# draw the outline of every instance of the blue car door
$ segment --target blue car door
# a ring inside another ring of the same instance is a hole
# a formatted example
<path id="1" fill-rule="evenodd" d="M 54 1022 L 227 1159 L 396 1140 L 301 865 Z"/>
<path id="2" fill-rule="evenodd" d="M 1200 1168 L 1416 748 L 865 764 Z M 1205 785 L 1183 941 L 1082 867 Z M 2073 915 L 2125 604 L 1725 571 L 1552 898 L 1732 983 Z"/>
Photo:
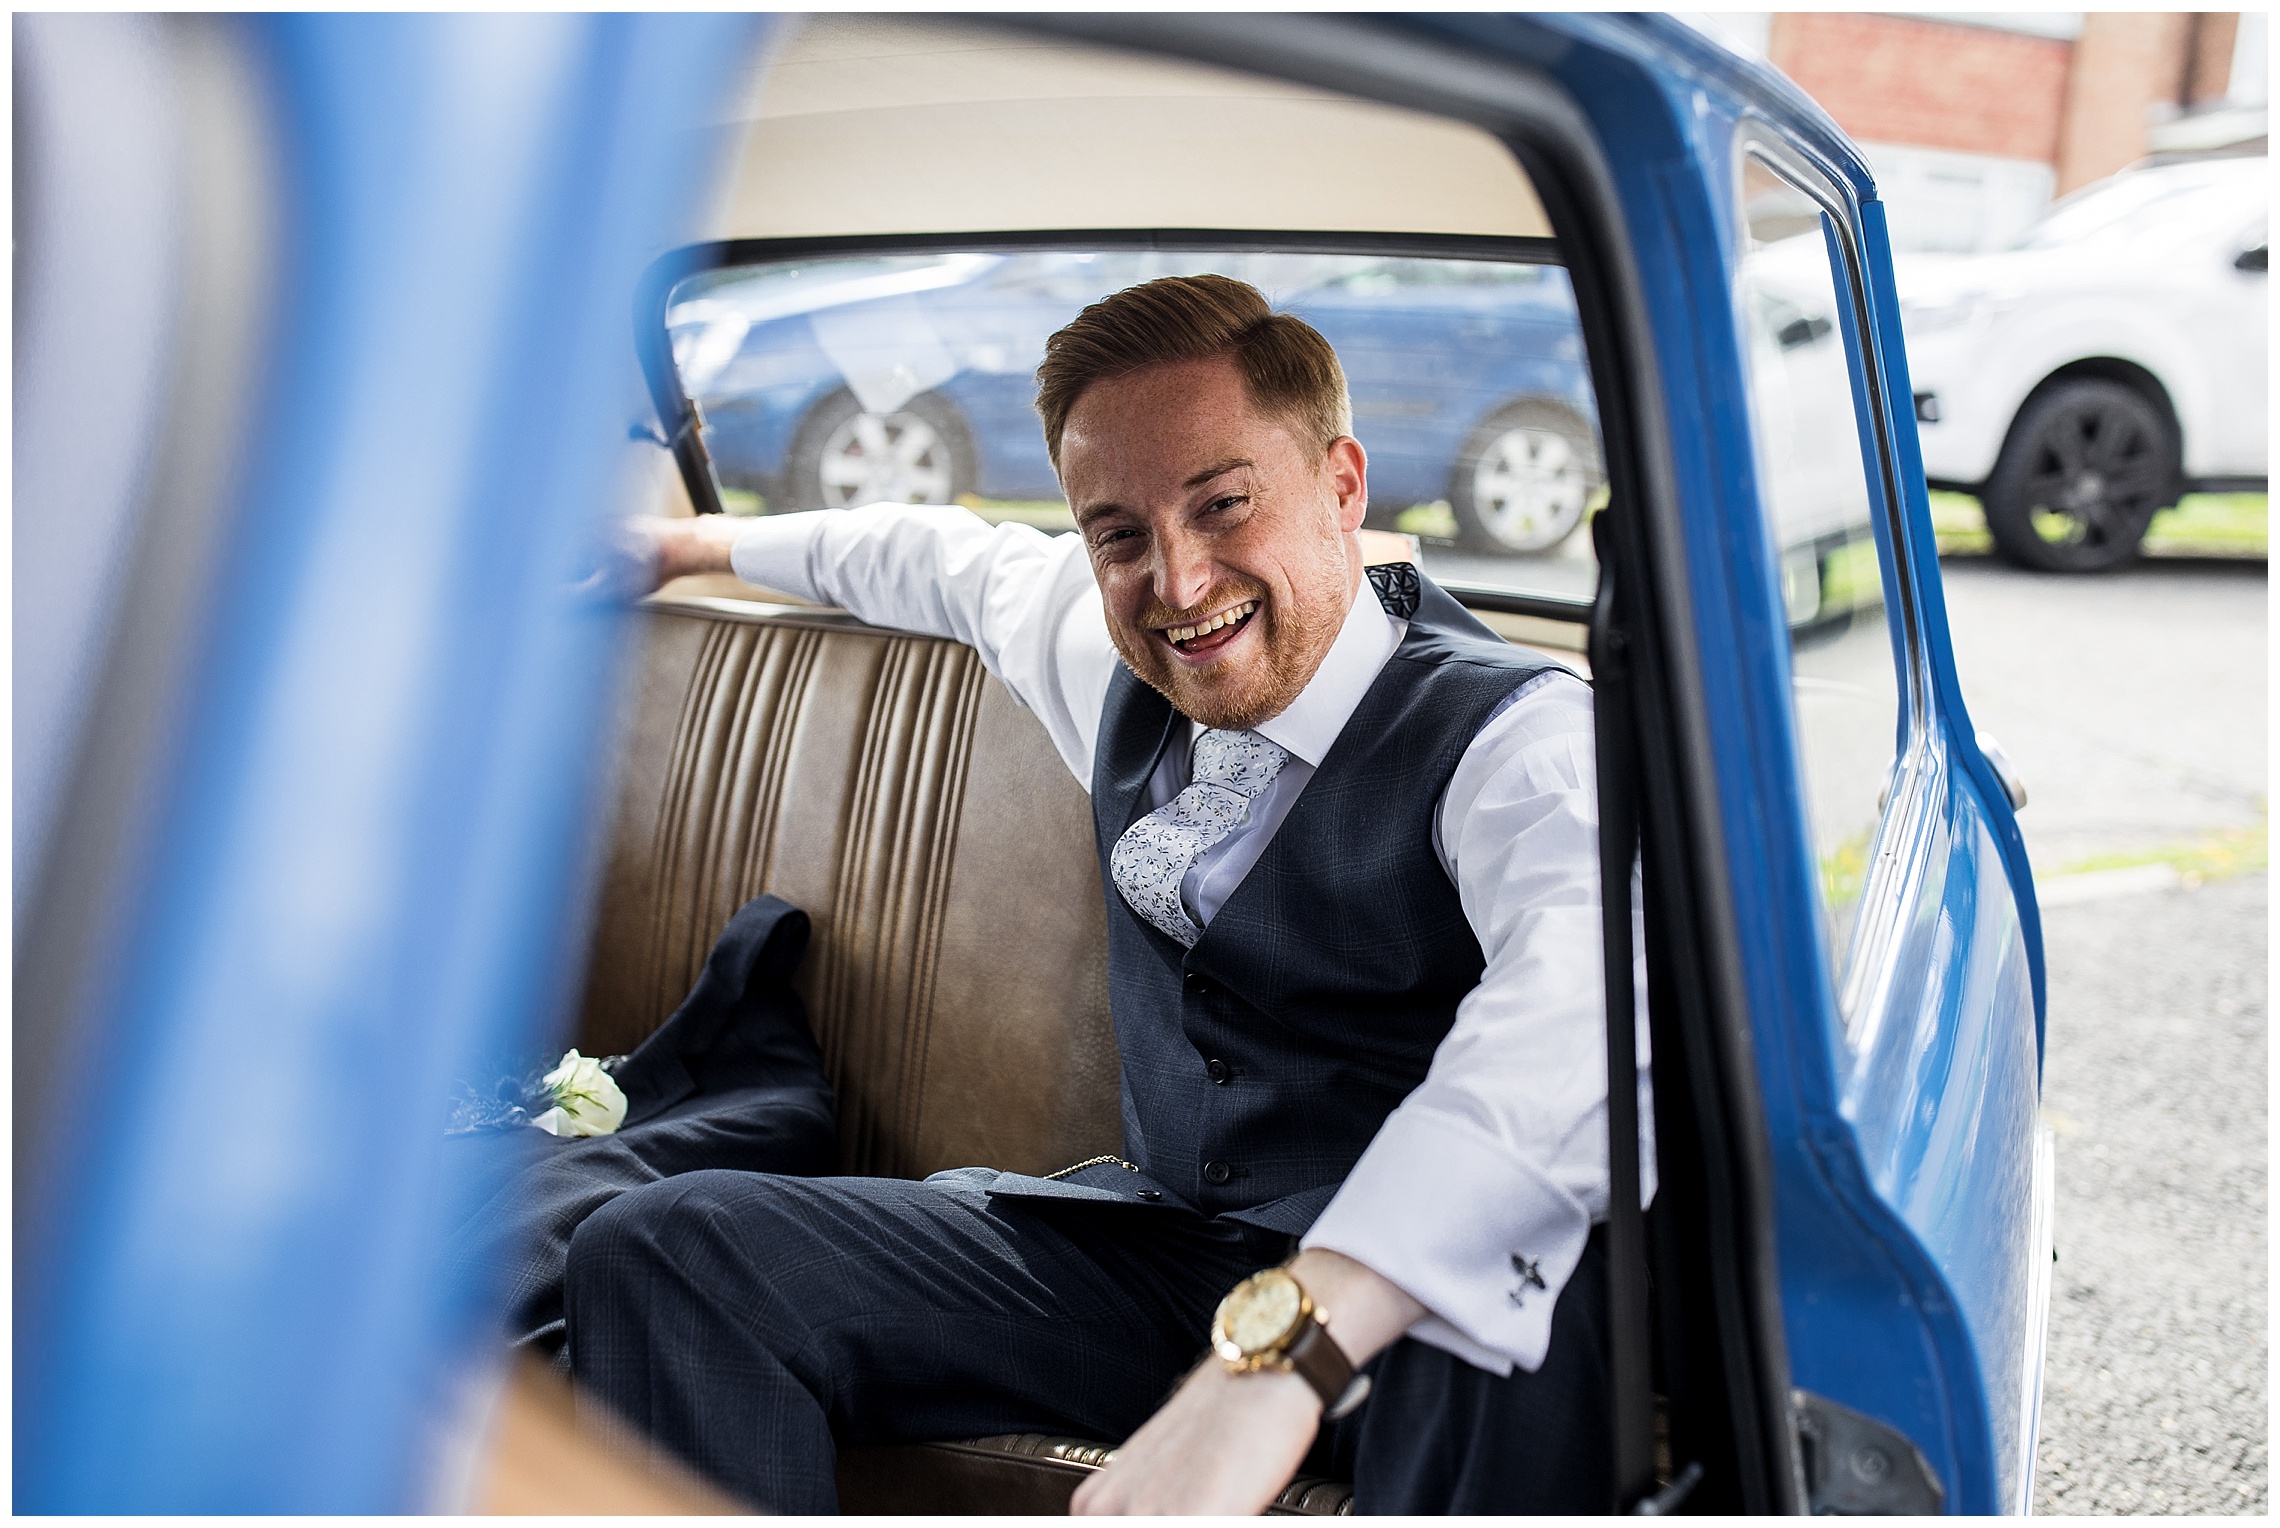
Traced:
<path id="1" fill-rule="evenodd" d="M 1980 747 L 1956 686 L 1880 205 L 1860 154 L 1796 87 L 1665 17 L 1587 18 L 1554 23 L 1576 47 L 1553 66 L 1607 147 L 1652 326 L 1677 494 L 1670 527 L 1686 548 L 1685 626 L 1705 689 L 1708 768 L 1725 856 L 1712 895 L 1726 902 L 1767 1184 L 1767 1224 L 1781 1351 L 1807 1506 L 1835 1510 L 2019 1512 L 2028 1502 L 2048 1271 L 2049 1155 L 2037 1135 L 2042 994 L 2039 928 L 2011 790 Z"/>
<path id="2" fill-rule="evenodd" d="M 1806 1223 L 1783 1227 L 1785 1304 L 1795 1385 L 1894 1426 L 1943 1467 L 1951 1510 L 2023 1510 L 2030 1485 L 2048 1249 L 2048 1160 L 2037 1144 L 2039 973 L 2031 956 L 2032 896 L 2008 791 L 1979 751 L 1957 691 L 1911 418 L 1891 400 L 1909 400 L 1880 205 L 1782 136 L 1747 125 L 1736 137 L 1735 310 L 1743 338 L 1759 488 L 1787 626 L 1797 796 L 1820 906 L 1823 1036 L 1793 1035 L 1800 1070 L 1812 1070 L 1803 1135 L 1828 1194 L 1904 1273 L 1920 1325 L 1890 1322 L 1886 1335 L 1927 1357 L 1940 1394 L 1910 1399 L 1883 1341 L 1860 1342 L 1861 1311 L 1832 1298 L 1831 1238 Z M 1828 1212 L 1799 1200 L 1783 1208 L 1805 1222 Z"/>

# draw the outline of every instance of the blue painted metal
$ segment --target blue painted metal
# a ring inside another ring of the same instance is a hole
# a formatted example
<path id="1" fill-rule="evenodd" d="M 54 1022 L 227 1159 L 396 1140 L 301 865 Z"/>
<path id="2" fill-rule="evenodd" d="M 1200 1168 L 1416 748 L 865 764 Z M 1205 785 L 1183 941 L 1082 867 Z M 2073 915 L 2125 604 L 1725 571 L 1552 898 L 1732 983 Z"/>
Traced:
<path id="1" fill-rule="evenodd" d="M 1917 617 L 1924 639 L 1946 812 L 1916 851 L 1918 898 L 1906 936 L 1892 956 L 1897 981 L 1840 1055 L 1842 1112 L 1853 1124 L 1877 1196 L 1898 1212 L 1939 1265 L 1973 1338 L 1991 1433 L 1996 1508 L 2024 1511 L 2033 1482 L 2022 1477 L 2021 1429 L 2030 1425 L 2023 1368 L 2044 1315 L 2031 1306 L 2030 1234 L 2035 1123 L 2039 1105 L 2044 1003 L 2040 932 L 2031 874 L 2013 810 L 1983 755 L 1959 694 L 1911 408 L 1895 402 L 1890 436 L 1900 460 L 1907 556 L 1918 573 Z M 1867 200 L 1861 209 L 1874 323 L 1888 400 L 1911 400 L 1882 204 Z"/>
<path id="2" fill-rule="evenodd" d="M 57 1169 L 64 1211 L 42 1251 L 39 1308 L 18 1311 L 16 1501 L 19 1511 L 390 1511 L 415 1506 L 424 1444 L 485 1295 L 439 1266 L 441 1240 L 473 1185 L 452 1181 L 439 1134 L 449 1082 L 478 1054 L 541 1037 L 566 997 L 561 941 L 578 896 L 620 616 L 566 593 L 613 498 L 626 421 L 643 407 L 628 340 L 628 299 L 643 262 L 673 241 L 712 158 L 695 132 L 755 33 L 750 18 L 637 16 L 298 17 L 246 22 L 267 78 L 284 182 L 289 284 L 221 601 L 196 664 L 191 723 L 139 901 L 109 959 L 118 979 L 98 1029 L 110 1036 Z"/>
<path id="3" fill-rule="evenodd" d="M 63 1203 L 18 1343 L 16 1505 L 33 1510 L 385 1510 L 411 1505 L 419 1432 L 481 1296 L 441 1275 L 435 1252 L 467 1185 L 449 1181 L 435 1130 L 446 1083 L 475 1055 L 536 1031 L 561 997 L 554 944 L 574 898 L 617 622 L 560 596 L 604 508 L 613 448 L 637 404 L 625 300 L 705 160 L 658 109 L 713 98 L 751 31 L 740 18 L 315 18 L 258 21 L 288 163 L 292 285 L 261 439 L 161 838 L 115 962 L 119 980 Z M 1792 733 L 1786 616 L 1761 512 L 1732 293 L 1738 124 L 1758 121 L 1848 186 L 1871 289 L 1869 331 L 1847 336 L 1895 401 L 1909 398 L 1882 218 L 1868 171 L 1831 123 L 1787 83 L 1658 18 L 1457 16 L 1387 23 L 1540 65 L 1570 89 L 1603 144 L 1642 281 L 1676 485 L 1733 906 L 1744 908 L 1737 951 L 1774 1158 L 1777 1246 L 1795 1382 L 1897 1426 L 1923 1449 L 1961 1512 L 2016 1506 L 2011 1424 L 2025 1311 L 2018 1271 L 2043 993 L 2039 930 L 2017 824 L 1975 743 L 1956 683 L 1911 416 L 1887 408 L 1933 702 L 1926 769 L 1939 801 L 1909 847 L 1919 889 L 1890 996 L 1849 1038 L 1835 1019 Z"/>
<path id="4" fill-rule="evenodd" d="M 1683 529 L 1701 684 L 1707 697 L 1730 880 L 1752 1035 L 1774 1159 L 1777 1245 L 1793 1382 L 1896 1426 L 1918 1444 L 1945 1484 L 1950 1511 L 2018 1510 L 2019 1360 L 2029 1321 L 2025 1259 L 2043 987 L 2039 930 L 2023 848 L 2007 800 L 1977 747 L 1956 683 L 1901 344 L 1883 217 L 1867 167 L 1827 116 L 1768 67 L 1743 61 L 1665 17 L 1445 18 L 1411 24 L 1491 53 L 1537 62 L 1571 91 L 1599 137 L 1616 185 L 1649 313 Z M 1746 120 L 1819 165 L 1845 190 L 1870 289 L 1869 333 L 1847 324 L 1853 363 L 1881 369 L 1914 602 L 1931 678 L 1927 769 L 1937 805 L 1910 847 L 1920 898 L 1896 956 L 1903 978 L 1848 1043 L 1824 949 L 1790 702 L 1786 616 L 1756 486 L 1741 343 L 1731 307 L 1738 218 L 1734 136 Z"/>
<path id="5" fill-rule="evenodd" d="M 1981 823 L 1993 837 L 2015 900 L 2029 967 L 2038 1079 L 2045 1036 L 2046 986 L 2041 927 L 2031 865 L 2006 789 L 1979 747 L 1957 677 L 1922 461 L 1912 410 L 1899 410 L 1893 438 L 1907 495 L 1903 508 L 1910 560 L 1927 571 L 1920 583 L 1921 618 L 1926 631 L 1936 634 L 1926 645 L 1936 702 L 1958 759 L 1982 803 Z M 1863 206 L 1864 224 L 1873 254 L 1868 273 L 1874 320 L 1884 340 L 1880 349 L 1891 399 L 1914 398 L 1907 366 L 1884 207 L 1873 200 Z"/>

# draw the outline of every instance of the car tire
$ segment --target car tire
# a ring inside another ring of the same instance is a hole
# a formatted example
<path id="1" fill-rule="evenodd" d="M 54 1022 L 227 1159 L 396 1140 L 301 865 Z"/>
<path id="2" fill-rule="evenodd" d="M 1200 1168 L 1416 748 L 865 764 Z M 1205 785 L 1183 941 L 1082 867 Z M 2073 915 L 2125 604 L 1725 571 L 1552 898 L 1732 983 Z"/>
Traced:
<path id="1" fill-rule="evenodd" d="M 791 509 L 840 509 L 874 502 L 953 503 L 976 492 L 978 473 L 971 433 L 957 407 L 937 393 L 919 394 L 887 414 L 866 413 L 851 391 L 843 388 L 823 398 L 799 425 L 787 454 L 784 477 Z"/>
<path id="2" fill-rule="evenodd" d="M 1495 555 L 1538 554 L 1553 550 L 1581 524 L 1603 476 L 1598 446 L 1591 428 L 1564 406 L 1526 399 L 1501 408 L 1472 430 L 1452 469 L 1449 498 L 1460 543 L 1468 550 Z"/>
<path id="3" fill-rule="evenodd" d="M 2081 573 L 2111 570 L 2134 560 L 2154 513 L 2176 501 L 2181 484 L 2178 434 L 2164 412 L 2134 389 L 2114 381 L 2086 379 L 2053 384 L 2031 397 L 2019 413 L 1980 498 L 1996 552 L 2014 565 L 2032 570 Z"/>

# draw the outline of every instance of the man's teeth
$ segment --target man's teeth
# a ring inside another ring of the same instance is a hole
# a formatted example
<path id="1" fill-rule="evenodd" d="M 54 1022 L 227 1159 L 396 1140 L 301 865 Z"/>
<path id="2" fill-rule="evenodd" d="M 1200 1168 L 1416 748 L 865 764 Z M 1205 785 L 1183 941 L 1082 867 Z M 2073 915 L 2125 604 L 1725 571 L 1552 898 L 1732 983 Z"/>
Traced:
<path id="1" fill-rule="evenodd" d="M 1166 636 L 1173 643 L 1183 643 L 1230 625 L 1252 613 L 1257 607 L 1257 602 L 1253 600 L 1243 602 L 1197 625 L 1167 629 Z"/>

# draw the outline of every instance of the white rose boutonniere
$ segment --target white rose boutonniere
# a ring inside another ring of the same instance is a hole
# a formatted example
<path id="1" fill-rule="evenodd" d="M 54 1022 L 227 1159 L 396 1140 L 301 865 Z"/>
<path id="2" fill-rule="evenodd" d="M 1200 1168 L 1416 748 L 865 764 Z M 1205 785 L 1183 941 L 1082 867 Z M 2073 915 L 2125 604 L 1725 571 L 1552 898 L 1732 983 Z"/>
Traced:
<path id="1" fill-rule="evenodd" d="M 529 1123 L 558 1137 L 583 1137 L 615 1133 L 626 1116 L 628 1102 L 622 1090 L 597 1059 L 583 1056 L 574 1048 L 566 1052 L 560 1063 L 541 1079 L 541 1087 L 550 1094 L 555 1105 L 532 1118 Z"/>

